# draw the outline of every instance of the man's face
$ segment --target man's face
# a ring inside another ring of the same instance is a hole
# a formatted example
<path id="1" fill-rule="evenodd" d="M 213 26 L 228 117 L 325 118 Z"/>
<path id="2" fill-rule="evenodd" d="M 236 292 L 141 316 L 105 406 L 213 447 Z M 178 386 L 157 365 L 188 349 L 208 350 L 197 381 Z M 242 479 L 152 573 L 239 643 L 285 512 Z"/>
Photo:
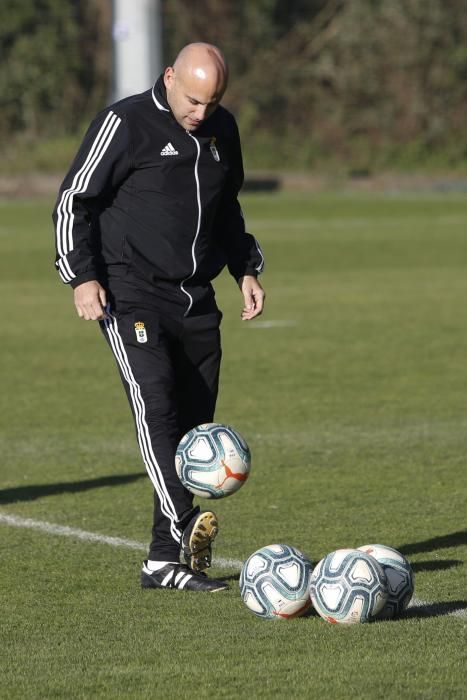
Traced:
<path id="1" fill-rule="evenodd" d="M 217 81 L 209 78 L 200 68 L 192 75 L 187 75 L 177 72 L 172 68 L 167 68 L 164 75 L 164 81 L 167 92 L 167 100 L 177 122 L 186 130 L 190 132 L 195 131 L 216 109 L 222 96 Z"/>

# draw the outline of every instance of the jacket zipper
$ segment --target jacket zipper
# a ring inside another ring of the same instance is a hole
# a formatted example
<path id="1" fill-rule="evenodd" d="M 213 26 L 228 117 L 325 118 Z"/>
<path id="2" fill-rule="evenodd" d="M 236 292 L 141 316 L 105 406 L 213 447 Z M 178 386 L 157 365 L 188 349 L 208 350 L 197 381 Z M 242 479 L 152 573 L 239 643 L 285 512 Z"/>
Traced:
<path id="1" fill-rule="evenodd" d="M 197 154 L 194 169 L 194 175 L 196 184 L 197 200 L 198 214 L 196 231 L 191 250 L 193 265 L 193 270 L 191 274 L 183 280 L 180 284 L 181 291 L 185 293 L 189 300 L 189 304 L 184 316 L 186 317 L 189 313 L 193 304 L 193 299 L 192 297 L 183 286 L 188 280 L 193 278 L 196 272 L 197 264 L 195 253 L 195 248 L 200 231 L 201 223 L 201 202 L 198 166 L 200 155 L 200 145 L 198 141 L 191 133 L 187 131 L 188 136 L 195 141 L 197 149 Z"/>

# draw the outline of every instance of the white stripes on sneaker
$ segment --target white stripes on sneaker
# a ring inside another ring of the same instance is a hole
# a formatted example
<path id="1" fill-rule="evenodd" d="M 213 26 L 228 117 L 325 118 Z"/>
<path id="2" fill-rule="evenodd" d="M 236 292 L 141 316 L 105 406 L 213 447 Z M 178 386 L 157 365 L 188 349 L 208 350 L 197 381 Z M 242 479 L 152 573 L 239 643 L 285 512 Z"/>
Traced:
<path id="1" fill-rule="evenodd" d="M 184 571 L 181 571 L 176 575 L 174 583 L 176 588 L 181 589 L 183 589 L 188 581 L 192 578 L 193 575 Z"/>
<path id="2" fill-rule="evenodd" d="M 160 585 L 163 587 L 168 587 L 172 578 L 173 578 L 174 571 L 172 569 L 163 579 Z"/>
<path id="3" fill-rule="evenodd" d="M 175 564 L 163 578 L 159 585 L 162 587 L 172 588 L 176 588 L 180 590 L 183 590 L 188 582 L 193 576 L 193 573 L 187 572 L 186 568 L 177 572 L 178 566 Z M 142 568 L 144 573 L 150 575 L 155 572 L 144 563 Z"/>
<path id="4" fill-rule="evenodd" d="M 179 544 L 181 540 L 182 533 L 177 527 L 178 518 L 175 507 L 169 495 L 161 470 L 154 453 L 150 437 L 148 425 L 146 419 L 146 410 L 144 401 L 141 394 L 141 389 L 134 377 L 122 339 L 119 333 L 117 319 L 109 312 L 107 318 L 103 323 L 109 339 L 111 347 L 123 376 L 129 386 L 136 423 L 138 444 L 149 476 L 153 484 L 157 494 L 162 512 L 170 521 L 170 529 L 173 539 Z"/>
<path id="5" fill-rule="evenodd" d="M 84 163 L 80 169 L 75 175 L 71 187 L 63 191 L 57 210 L 57 217 L 56 236 L 59 258 L 57 265 L 62 280 L 66 283 L 76 277 L 70 266 L 66 256 L 74 250 L 73 231 L 74 216 L 73 209 L 73 199 L 75 195 L 84 193 L 87 189 L 92 176 L 108 148 L 122 119 L 110 110 L 91 147 Z"/>

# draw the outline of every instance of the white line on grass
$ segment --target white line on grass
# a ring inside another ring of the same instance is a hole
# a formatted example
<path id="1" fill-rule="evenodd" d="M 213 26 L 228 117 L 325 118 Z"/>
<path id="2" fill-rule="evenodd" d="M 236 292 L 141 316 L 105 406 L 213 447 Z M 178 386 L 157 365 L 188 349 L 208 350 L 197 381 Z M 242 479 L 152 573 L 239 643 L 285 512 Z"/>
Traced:
<path id="1" fill-rule="evenodd" d="M 63 536 L 93 542 L 101 543 L 116 547 L 125 547 L 138 550 L 146 550 L 147 548 L 144 543 L 129 539 L 104 535 L 71 527 L 38 520 L 0 513 L 0 524 L 2 524 L 44 532 L 48 534 Z M 229 558 L 217 558 L 213 561 L 218 567 L 227 569 L 236 568 L 241 568 L 243 565 L 243 561 Z M 442 614 L 443 605 L 417 599 L 414 598 L 410 604 L 410 608 L 429 608 L 436 612 L 437 607 Z M 460 608 L 448 612 L 447 615 L 464 618 L 467 617 L 467 608 Z"/>
<path id="2" fill-rule="evenodd" d="M 96 542 L 105 544 L 116 547 L 125 547 L 138 550 L 147 550 L 147 546 L 144 543 L 128 539 L 104 535 L 83 530 L 76 528 L 56 524 L 45 521 L 36 520 L 13 515 L 9 515 L 0 513 L 0 523 L 16 527 L 40 531 L 50 534 L 74 538 L 90 542 Z M 228 558 L 214 558 L 213 563 L 219 567 L 228 569 L 235 568 L 242 568 L 243 562 L 239 560 Z"/>
<path id="3" fill-rule="evenodd" d="M 294 327 L 298 325 L 298 322 L 294 320 L 263 320 L 259 321 L 256 321 L 252 324 L 248 324 L 248 328 L 253 329 L 261 329 L 287 327 Z"/>
<path id="4" fill-rule="evenodd" d="M 434 603 L 414 598 L 409 604 L 409 608 L 422 608 L 421 612 L 423 613 L 423 609 L 429 608 L 431 610 L 435 613 L 444 614 L 457 617 L 466 618 L 467 616 L 467 608 L 463 607 L 458 608 L 445 613 L 443 613 L 443 607 L 444 607 L 442 603 Z"/>

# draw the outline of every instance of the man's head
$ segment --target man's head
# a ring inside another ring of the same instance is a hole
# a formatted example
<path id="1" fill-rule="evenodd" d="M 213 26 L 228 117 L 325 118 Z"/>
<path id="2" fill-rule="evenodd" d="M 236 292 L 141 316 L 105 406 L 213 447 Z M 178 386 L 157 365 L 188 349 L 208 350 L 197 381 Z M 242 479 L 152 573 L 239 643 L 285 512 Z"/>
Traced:
<path id="1" fill-rule="evenodd" d="M 220 50 L 215 46 L 204 43 L 193 43 L 186 46 L 181 50 L 172 66 L 166 68 L 164 75 L 164 82 L 167 93 L 167 101 L 177 122 L 188 131 L 195 131 L 216 109 L 227 87 L 228 75 L 228 70 L 226 62 Z"/>

